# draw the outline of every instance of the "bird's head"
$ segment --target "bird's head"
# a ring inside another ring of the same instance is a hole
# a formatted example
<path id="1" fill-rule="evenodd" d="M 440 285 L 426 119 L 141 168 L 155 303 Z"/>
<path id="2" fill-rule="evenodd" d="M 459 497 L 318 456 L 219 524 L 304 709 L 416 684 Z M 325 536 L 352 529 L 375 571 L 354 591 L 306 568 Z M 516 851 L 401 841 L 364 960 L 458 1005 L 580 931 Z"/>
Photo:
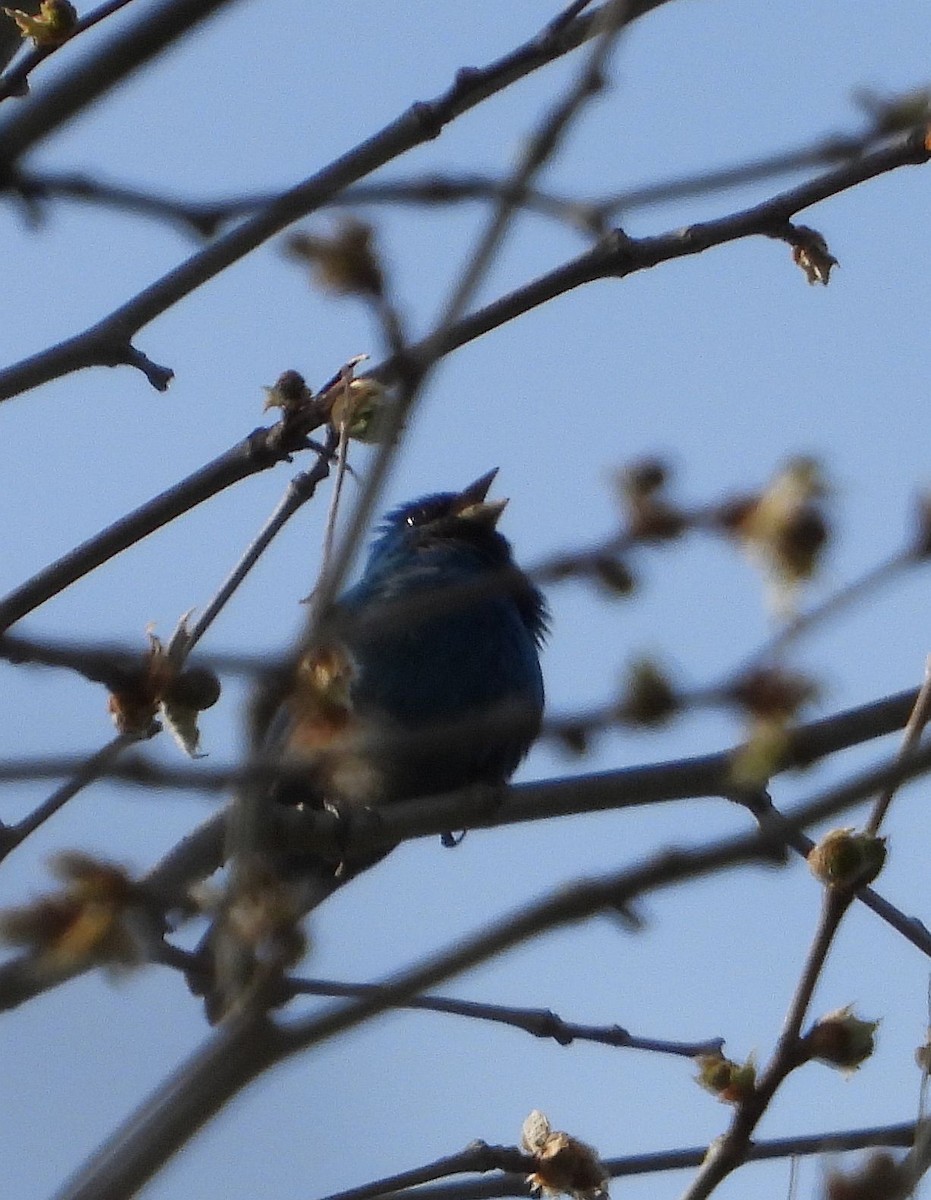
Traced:
<path id="1" fill-rule="evenodd" d="M 495 532 L 497 522 L 508 503 L 507 499 L 489 501 L 486 496 L 498 471 L 494 468 L 459 492 L 439 493 L 410 502 L 393 511 L 386 519 L 385 530 L 390 533 L 396 532 L 410 542 L 422 542 L 430 540 L 449 540 L 473 543 L 477 540 L 501 538 Z"/>
<path id="2" fill-rule="evenodd" d="M 514 564 L 509 541 L 495 528 L 508 500 L 488 500 L 488 492 L 497 473 L 496 467 L 458 492 L 439 493 L 406 503 L 388 514 L 371 552 L 356 598 L 363 598 L 376 588 L 382 595 L 393 595 L 410 587 L 435 586 L 439 579 L 451 586 L 490 574 L 500 574 L 505 590 L 512 596 L 527 627 L 539 643 L 546 629 L 546 611 L 542 596 Z"/>

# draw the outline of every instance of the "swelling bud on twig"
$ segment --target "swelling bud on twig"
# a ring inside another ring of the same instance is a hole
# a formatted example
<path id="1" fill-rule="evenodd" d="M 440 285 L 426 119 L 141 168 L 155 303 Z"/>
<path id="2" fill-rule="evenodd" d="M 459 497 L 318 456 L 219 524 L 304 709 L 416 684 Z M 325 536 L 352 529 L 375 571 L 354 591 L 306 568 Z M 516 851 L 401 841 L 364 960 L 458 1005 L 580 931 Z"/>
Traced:
<path id="1" fill-rule="evenodd" d="M 853 828 L 840 828 L 828 832 L 809 852 L 807 860 L 814 876 L 830 888 L 856 888 L 867 885 L 878 875 L 884 864 L 886 856 L 886 839 L 873 834 L 856 832 Z"/>
<path id="2" fill-rule="evenodd" d="M 54 48 L 60 45 L 70 37 L 78 21 L 77 13 L 73 5 L 66 0 L 42 0 L 38 13 L 34 15 L 21 10 L 5 7 L 1 10 L 16 23 L 22 37 L 30 37 L 37 47 Z"/>
<path id="3" fill-rule="evenodd" d="M 742 1064 L 718 1055 L 699 1055 L 695 1061 L 699 1068 L 699 1073 L 696 1079 L 700 1086 L 715 1096 L 723 1103 L 740 1104 L 754 1094 L 756 1082 L 756 1066 L 752 1055 Z"/>
<path id="4" fill-rule="evenodd" d="M 881 96 L 869 89 L 861 88 L 854 92 L 853 100 L 869 117 L 874 131 L 877 135 L 888 136 L 931 124 L 931 88 L 921 88 L 891 96 Z"/>
<path id="5" fill-rule="evenodd" d="M 535 1170 L 527 1179 L 531 1189 L 546 1196 L 569 1195 L 578 1200 L 593 1200 L 597 1197 L 607 1197 L 607 1174 L 594 1148 L 564 1132 L 552 1130 L 548 1118 L 541 1112 L 535 1109 L 525 1120 L 522 1129 L 522 1147 L 535 1158 Z"/>
<path id="6" fill-rule="evenodd" d="M 801 1040 L 802 1052 L 806 1058 L 819 1061 L 850 1074 L 857 1070 L 861 1064 L 873 1054 L 875 1047 L 875 1034 L 881 1022 L 863 1020 L 855 1015 L 851 1006 L 846 1006 L 831 1012 L 820 1018 Z"/>

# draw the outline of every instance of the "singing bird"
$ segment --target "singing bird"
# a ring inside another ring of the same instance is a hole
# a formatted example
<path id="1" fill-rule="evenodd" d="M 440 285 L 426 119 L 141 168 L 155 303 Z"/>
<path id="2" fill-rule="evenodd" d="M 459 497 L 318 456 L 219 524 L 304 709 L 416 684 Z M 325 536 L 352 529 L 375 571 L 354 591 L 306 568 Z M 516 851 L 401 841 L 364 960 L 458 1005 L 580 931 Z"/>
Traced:
<path id="1" fill-rule="evenodd" d="M 545 696 L 539 654 L 547 629 L 547 611 L 542 595 L 514 562 L 508 540 L 495 528 L 508 500 L 488 500 L 495 469 L 460 491 L 436 494 L 402 505 L 387 516 L 371 549 L 360 581 L 338 600 L 322 636 L 299 656 L 298 667 L 266 735 L 266 744 L 289 768 L 274 797 L 279 801 L 313 807 L 331 806 L 350 816 L 355 805 L 376 806 L 482 784 L 501 785 L 511 777 L 539 732 Z M 376 861 L 371 858 L 313 865 L 316 873 L 343 878 Z"/>

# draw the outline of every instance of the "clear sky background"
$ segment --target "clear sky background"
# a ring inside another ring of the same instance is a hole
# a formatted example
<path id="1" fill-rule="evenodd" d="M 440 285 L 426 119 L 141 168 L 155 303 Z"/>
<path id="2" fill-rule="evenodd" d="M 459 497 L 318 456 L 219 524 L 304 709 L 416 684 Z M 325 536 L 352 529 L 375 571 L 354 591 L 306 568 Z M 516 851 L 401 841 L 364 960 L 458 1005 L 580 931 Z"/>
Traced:
<path id="1" fill-rule="evenodd" d="M 617 518 L 611 475 L 627 460 L 658 452 L 677 464 L 677 494 L 694 503 L 762 484 L 788 454 L 818 455 L 832 482 L 835 537 L 812 601 L 855 577 L 905 541 L 916 491 L 931 484 L 928 167 L 886 175 L 805 213 L 841 262 L 828 287 L 809 287 L 783 244 L 758 237 L 565 296 L 451 355 L 434 374 L 391 479 L 385 504 L 465 483 L 498 465 L 497 494 L 512 498 L 502 525 L 524 563 L 609 536 Z M 689 1061 L 586 1045 L 561 1048 L 508 1030 L 437 1015 L 398 1013 L 285 1065 L 249 1089 L 147 1189 L 151 1199 L 319 1196 L 453 1152 L 475 1137 L 512 1144 L 533 1107 L 609 1156 L 706 1143 L 723 1131 L 730 1113 L 695 1086 Z M 484 65 L 540 29 L 556 10 L 540 0 L 454 4 L 244 0 L 228 9 L 34 152 L 32 169 L 71 169 L 195 199 L 281 188 L 309 175 L 418 101 L 442 93 L 461 66 Z M 177 374 L 164 396 L 129 369 L 83 371 L 3 405 L 0 414 L 1 589 L 4 593 L 77 543 L 222 451 L 262 421 L 263 386 L 292 366 L 317 385 L 359 352 L 381 357 L 378 332 L 360 304 L 316 293 L 274 242 L 251 255 L 138 334 L 137 345 Z M 836 5 L 832 0 L 675 0 L 635 24 L 619 45 L 609 88 L 590 104 L 543 183 L 582 199 L 863 129 L 854 88 L 893 94 L 930 83 L 931 12 L 924 0 Z M 770 1052 L 817 918 L 820 890 L 799 861 L 780 873 L 751 868 L 649 899 L 636 936 L 603 918 L 544 938 L 443 989 L 480 1000 L 551 1008 L 569 1020 L 620 1024 L 645 1037 L 724 1037 L 734 1057 Z M 373 980 L 561 884 L 749 826 L 743 811 L 712 799 L 469 836 L 454 854 L 427 841 L 406 847 L 327 905 L 313 922 L 309 974 Z M 202 1012 L 175 976 L 153 967 L 114 985 L 95 974 L 5 1016 L 0 1085 L 3 1174 L 10 1198 L 40 1200 L 207 1034 Z M 552 589 L 553 632 L 544 660 L 550 713 L 568 713 L 609 700 L 632 656 L 656 653 L 686 686 L 715 682 L 763 641 L 771 628 L 758 573 L 730 547 L 701 538 L 635 559 L 643 586 L 632 601 L 609 600 L 582 583 Z M 0 359 L 9 363 L 89 325 L 194 251 L 195 241 L 170 225 L 72 203 L 51 203 L 36 230 L 9 199 L 0 210 L 4 284 L 0 298 Z M 927 962 L 867 911 L 850 913 L 814 1002 L 815 1014 L 854 1001 L 866 1016 L 885 1017 L 875 1058 L 851 1081 L 814 1064 L 787 1083 L 759 1131 L 766 1137 L 911 1119 L 920 1080 L 911 1057 L 927 1026 Z M 253 478 L 128 552 L 24 621 L 23 633 L 141 642 L 150 621 L 167 637 L 181 612 L 204 605 L 284 490 L 298 463 Z M 205 799 L 99 785 L 75 800 L 1 867 L 0 904 L 16 903 L 43 887 L 50 853 L 79 846 L 143 870 L 212 810 Z M 825 713 L 919 683 L 929 643 L 926 570 L 804 642 L 797 659 L 821 680 Z M 212 629 L 204 649 L 280 652 L 297 630 L 320 557 L 324 498 L 292 522 Z M 478 204 L 442 210 L 369 208 L 401 309 L 416 334 L 429 328 L 485 217 Z M 527 133 L 579 68 L 577 53 L 519 83 L 385 170 L 382 178 L 509 169 Z M 112 734 L 100 690 L 57 673 L 0 668 L 0 756 L 94 751 Z M 519 775 L 538 778 L 719 750 L 741 735 L 736 719 L 704 715 L 681 720 L 657 735 L 605 735 L 583 761 L 541 745 Z M 894 803 L 883 892 L 907 911 L 931 923 L 926 882 L 930 823 L 920 785 Z M 585 238 L 550 218 L 522 216 L 480 295 L 489 301 L 581 252 Z M 736 210 L 790 185 L 787 179 L 631 213 L 626 231 L 649 235 Z M 242 688 L 233 681 L 202 724 L 210 766 L 234 761 L 242 748 Z M 828 768 L 777 781 L 774 799 L 787 805 L 880 751 L 873 746 Z M 147 4 L 140 0 L 36 73 L 35 91 Z M 719 1194 L 786 1193 L 788 1165 L 748 1168 Z M 654 1198 L 678 1194 L 686 1174 L 618 1182 L 616 1193 Z M 4 788 L 0 818 L 13 821 L 45 796 L 48 786 Z M 800 1195 L 818 1188 L 822 1164 L 803 1164 Z M 179 761 L 164 738 L 150 749 L 157 761 Z"/>

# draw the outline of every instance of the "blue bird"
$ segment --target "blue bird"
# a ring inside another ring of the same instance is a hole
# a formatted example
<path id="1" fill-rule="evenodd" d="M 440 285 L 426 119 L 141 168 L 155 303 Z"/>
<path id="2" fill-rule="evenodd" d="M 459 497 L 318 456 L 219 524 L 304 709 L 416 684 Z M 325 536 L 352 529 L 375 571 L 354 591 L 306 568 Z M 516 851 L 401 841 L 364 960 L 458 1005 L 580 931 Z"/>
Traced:
<path id="1" fill-rule="evenodd" d="M 496 786 L 507 781 L 527 753 L 540 728 L 545 694 L 538 655 L 548 627 L 544 598 L 513 562 L 510 544 L 495 527 L 508 501 L 486 499 L 497 470 L 492 470 L 459 492 L 439 493 L 408 503 L 389 513 L 372 547 L 360 581 L 337 601 L 321 639 L 302 653 L 290 687 L 269 727 L 265 744 L 279 753 L 289 772 L 274 796 L 282 802 L 313 807 L 331 806 L 351 817 L 353 805 L 375 806 L 480 784 Z M 330 878 L 346 878 L 377 859 L 326 865 Z"/>
<path id="2" fill-rule="evenodd" d="M 360 581 L 337 601 L 312 643 L 304 641 L 288 679 L 271 682 L 254 713 L 255 731 L 265 754 L 279 759 L 285 770 L 269 791 L 267 802 L 337 810 L 351 835 L 353 810 L 435 795 L 467 786 L 504 784 L 525 756 L 539 731 L 545 701 L 539 654 L 548 623 L 543 596 L 513 562 L 509 543 L 495 528 L 507 502 L 486 499 L 496 471 L 491 471 L 459 492 L 435 494 L 404 505 L 388 515 L 371 550 Z M 347 880 L 377 862 L 385 854 L 352 852 L 350 835 L 342 861 L 328 861 L 308 851 L 271 851 L 265 863 L 292 894 L 286 910 L 308 912 Z M 218 1019 L 238 997 L 250 970 L 238 936 L 225 937 L 226 919 L 220 917 L 202 941 L 191 976 L 192 990 L 204 996 L 210 1021 Z"/>

